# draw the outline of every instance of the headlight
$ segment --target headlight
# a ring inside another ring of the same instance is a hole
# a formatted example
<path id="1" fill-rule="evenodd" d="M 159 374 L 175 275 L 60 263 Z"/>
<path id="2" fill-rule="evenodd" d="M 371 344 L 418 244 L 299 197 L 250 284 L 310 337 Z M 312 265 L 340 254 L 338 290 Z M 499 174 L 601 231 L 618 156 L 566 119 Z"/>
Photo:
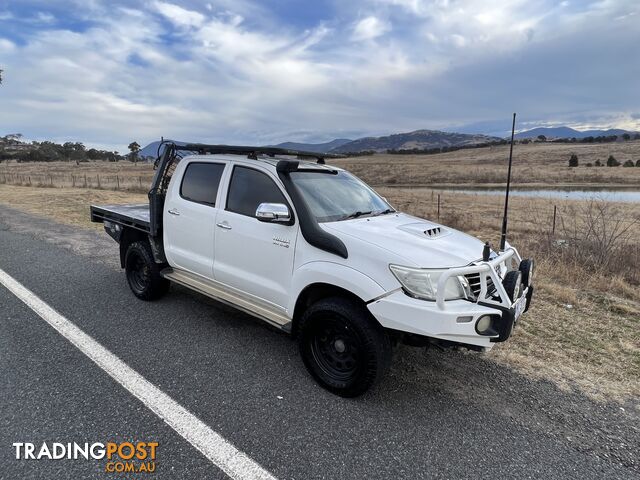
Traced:
<path id="1" fill-rule="evenodd" d="M 447 270 L 441 270 L 423 269 L 394 265 L 390 265 L 390 270 L 408 293 L 412 296 L 426 300 L 436 301 L 438 283 L 440 276 Z M 461 276 L 449 278 L 446 283 L 444 296 L 445 300 L 467 299 L 472 297 L 468 282 L 465 277 Z"/>

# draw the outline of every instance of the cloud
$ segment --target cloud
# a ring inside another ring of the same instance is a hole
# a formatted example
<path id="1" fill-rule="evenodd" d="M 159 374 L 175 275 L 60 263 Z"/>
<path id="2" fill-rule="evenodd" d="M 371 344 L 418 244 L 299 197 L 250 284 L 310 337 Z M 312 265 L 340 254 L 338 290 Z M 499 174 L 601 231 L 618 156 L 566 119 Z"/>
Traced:
<path id="1" fill-rule="evenodd" d="M 9 40 L 2 38 L 0 38 L 0 53 L 8 53 L 13 51 L 16 47 L 14 43 Z"/>
<path id="2" fill-rule="evenodd" d="M 184 27 L 198 27 L 204 22 L 205 16 L 198 12 L 186 9 L 175 4 L 158 1 L 154 1 L 154 5 L 158 12 L 176 25 Z"/>
<path id="3" fill-rule="evenodd" d="M 370 40 L 380 36 L 386 33 L 390 30 L 390 26 L 374 16 L 369 16 L 358 21 L 355 25 L 353 29 L 352 39 L 358 41 Z"/>
<path id="4" fill-rule="evenodd" d="M 522 122 L 563 122 L 575 125 L 638 125 L 640 106 L 635 80 L 640 76 L 640 62 L 631 54 L 640 41 L 633 1 L 572 2 L 560 7 L 554 1 L 481 0 L 369 0 L 337 3 L 310 16 L 307 9 L 268 7 L 249 1 L 212 0 L 207 4 L 192 0 L 165 2 L 144 0 L 52 3 L 49 12 L 39 0 L 25 0 L 24 10 L 9 10 L 5 21 L 0 15 L 0 67 L 5 71 L 0 93 L 0 133 L 19 131 L 32 138 L 85 141 L 89 145 L 109 145 L 122 152 L 133 138 L 141 144 L 161 137 L 220 143 L 274 143 L 284 140 L 326 140 L 332 137 L 380 134 L 423 128 L 476 128 L 489 132 L 501 131 L 514 109 Z M 25 21 L 38 18 L 39 11 L 52 16 L 50 23 Z"/>

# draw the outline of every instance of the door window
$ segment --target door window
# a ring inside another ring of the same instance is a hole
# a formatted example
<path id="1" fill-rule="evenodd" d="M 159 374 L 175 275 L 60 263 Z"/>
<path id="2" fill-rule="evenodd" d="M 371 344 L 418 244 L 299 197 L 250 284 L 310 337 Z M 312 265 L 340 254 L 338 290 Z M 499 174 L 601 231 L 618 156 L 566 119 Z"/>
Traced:
<path id="1" fill-rule="evenodd" d="M 256 210 L 261 203 L 279 203 L 287 205 L 288 203 L 281 191 L 271 178 L 267 174 L 251 168 L 236 166 L 233 171 L 232 177 L 230 182 L 226 210 L 248 216 L 255 217 Z"/>
<path id="2" fill-rule="evenodd" d="M 215 206 L 220 180 L 226 164 L 208 163 L 190 163 L 187 167 L 182 180 L 180 191 L 180 195 L 187 200 L 212 206 Z"/>

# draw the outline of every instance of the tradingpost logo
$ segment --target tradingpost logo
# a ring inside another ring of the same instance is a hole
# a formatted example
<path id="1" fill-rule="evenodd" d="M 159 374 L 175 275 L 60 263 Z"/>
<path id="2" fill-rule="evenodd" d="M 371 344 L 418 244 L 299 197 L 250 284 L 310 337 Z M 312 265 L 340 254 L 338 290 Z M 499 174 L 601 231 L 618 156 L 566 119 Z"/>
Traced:
<path id="1" fill-rule="evenodd" d="M 12 444 L 15 450 L 15 459 L 20 460 L 52 461 L 61 460 L 106 460 L 104 471 L 110 473 L 155 473 L 158 442 L 135 442 L 79 443 L 44 442 L 39 445 L 32 443 L 17 442 Z"/>

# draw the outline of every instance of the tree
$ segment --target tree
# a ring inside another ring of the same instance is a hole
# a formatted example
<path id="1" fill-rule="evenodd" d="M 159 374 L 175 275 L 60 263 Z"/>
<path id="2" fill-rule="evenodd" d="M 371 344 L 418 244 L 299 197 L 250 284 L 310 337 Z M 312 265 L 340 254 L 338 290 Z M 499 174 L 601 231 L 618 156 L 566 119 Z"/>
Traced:
<path id="1" fill-rule="evenodd" d="M 572 153 L 570 158 L 569 161 L 569 167 L 578 167 L 579 165 L 578 156 L 574 153 Z"/>
<path id="2" fill-rule="evenodd" d="M 633 161 L 629 159 L 630 160 L 625 161 L 623 165 L 623 167 L 634 167 L 634 163 Z"/>
<path id="3" fill-rule="evenodd" d="M 607 160 L 607 166 L 610 167 L 615 167 L 620 166 L 620 162 L 616 160 L 614 156 L 612 155 L 610 155 Z"/>
<path id="4" fill-rule="evenodd" d="M 640 140 L 640 133 L 636 133 L 634 137 L 635 140 Z"/>
<path id="5" fill-rule="evenodd" d="M 626 133 L 624 133 L 623 135 L 622 133 L 622 138 L 626 141 L 630 140 L 631 138 L 630 134 Z"/>
<path id="6" fill-rule="evenodd" d="M 636 167 L 640 167 L 640 159 L 636 161 L 635 165 Z"/>
<path id="7" fill-rule="evenodd" d="M 138 154 L 141 148 L 139 144 L 135 141 L 128 145 L 128 149 L 130 150 L 130 160 L 134 162 L 135 163 L 137 163 L 138 158 Z"/>
<path id="8" fill-rule="evenodd" d="M 548 138 L 544 135 L 538 135 L 537 139 L 539 140 L 537 141 L 545 142 L 547 139 Z"/>
<path id="9" fill-rule="evenodd" d="M 4 70 L 0 69 L 0 85 L 2 82 L 2 75 L 3 71 Z"/>

